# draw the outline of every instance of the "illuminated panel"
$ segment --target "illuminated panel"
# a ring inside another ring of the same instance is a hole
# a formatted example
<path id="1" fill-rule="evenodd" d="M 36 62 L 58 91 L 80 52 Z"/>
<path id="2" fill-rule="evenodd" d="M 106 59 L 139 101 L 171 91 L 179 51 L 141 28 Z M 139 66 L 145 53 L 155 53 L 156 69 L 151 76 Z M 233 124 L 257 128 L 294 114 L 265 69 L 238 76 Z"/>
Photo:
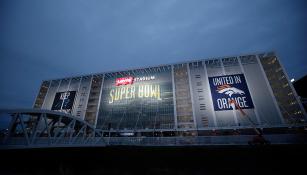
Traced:
<path id="1" fill-rule="evenodd" d="M 174 115 L 172 83 L 171 66 L 163 68 L 165 69 L 159 68 L 149 70 L 124 72 L 123 74 L 130 74 L 129 76 L 119 77 L 120 75 L 114 75 L 105 77 L 101 93 L 101 98 L 97 123 L 97 128 L 104 129 L 159 129 L 169 129 L 174 127 Z"/>
<path id="2" fill-rule="evenodd" d="M 134 78 L 130 76 L 129 77 L 125 77 L 117 78 L 115 84 L 117 86 L 124 85 L 133 84 L 133 82 Z"/>
<path id="3" fill-rule="evenodd" d="M 115 101 L 134 98 L 150 98 L 158 100 L 161 100 L 161 97 L 160 92 L 161 92 L 159 84 L 142 84 L 144 85 L 127 86 L 121 87 L 117 87 L 113 89 L 110 90 L 109 97 L 109 103 L 113 103 Z"/>

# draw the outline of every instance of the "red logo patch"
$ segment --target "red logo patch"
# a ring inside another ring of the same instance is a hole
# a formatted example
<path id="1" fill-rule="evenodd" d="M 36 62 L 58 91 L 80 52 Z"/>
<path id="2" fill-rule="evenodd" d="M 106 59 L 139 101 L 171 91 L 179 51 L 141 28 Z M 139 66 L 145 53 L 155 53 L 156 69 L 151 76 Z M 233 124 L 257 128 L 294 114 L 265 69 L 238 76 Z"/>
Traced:
<path id="1" fill-rule="evenodd" d="M 130 76 L 128 77 L 117 78 L 115 84 L 117 86 L 130 84 L 134 84 L 133 83 L 134 78 Z"/>

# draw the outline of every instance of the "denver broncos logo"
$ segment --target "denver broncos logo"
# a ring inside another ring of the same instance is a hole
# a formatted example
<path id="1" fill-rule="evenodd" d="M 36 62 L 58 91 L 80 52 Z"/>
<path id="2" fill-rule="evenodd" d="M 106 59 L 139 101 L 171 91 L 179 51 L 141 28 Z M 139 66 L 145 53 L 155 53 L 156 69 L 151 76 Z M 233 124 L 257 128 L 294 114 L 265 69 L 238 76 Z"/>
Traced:
<path id="1" fill-rule="evenodd" d="M 217 90 L 216 91 L 221 94 L 223 93 L 230 96 L 230 97 L 234 94 L 238 94 L 242 95 L 245 94 L 244 91 L 241 90 L 234 87 L 229 86 L 231 85 L 226 84 L 224 85 L 218 86 Z"/>

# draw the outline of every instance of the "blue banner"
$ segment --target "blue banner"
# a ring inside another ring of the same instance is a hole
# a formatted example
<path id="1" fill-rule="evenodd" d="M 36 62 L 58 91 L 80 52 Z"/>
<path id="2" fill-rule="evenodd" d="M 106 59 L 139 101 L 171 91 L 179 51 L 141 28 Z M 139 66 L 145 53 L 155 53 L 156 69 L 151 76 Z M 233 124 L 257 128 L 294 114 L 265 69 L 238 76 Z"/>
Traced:
<path id="1" fill-rule="evenodd" d="M 228 75 L 212 77 L 209 77 L 209 81 L 211 92 L 213 102 L 215 111 L 228 110 L 233 110 L 233 105 L 230 103 L 234 102 L 242 109 L 247 109 L 254 108 L 250 93 L 247 86 L 245 78 L 243 74 L 237 74 L 233 75 Z"/>

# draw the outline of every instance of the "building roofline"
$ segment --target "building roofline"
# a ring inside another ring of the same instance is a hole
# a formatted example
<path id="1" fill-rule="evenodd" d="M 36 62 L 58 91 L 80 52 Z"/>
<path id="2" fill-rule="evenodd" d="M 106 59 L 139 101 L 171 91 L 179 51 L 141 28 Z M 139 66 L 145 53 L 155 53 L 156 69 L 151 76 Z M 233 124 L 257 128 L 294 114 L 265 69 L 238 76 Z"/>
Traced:
<path id="1" fill-rule="evenodd" d="M 211 60 L 220 59 L 226 58 L 243 56 L 252 55 L 256 55 L 270 53 L 277 53 L 274 51 L 265 51 L 261 52 L 255 52 L 247 54 L 241 54 L 224 56 L 216 57 L 212 57 L 200 59 L 195 59 L 187 61 L 182 61 L 174 63 L 164 64 L 157 65 L 145 67 L 139 67 L 131 68 L 120 70 L 102 72 L 85 74 L 73 76 L 63 77 L 62 78 L 48 79 L 42 80 L 42 82 L 45 81 L 61 80 L 64 79 L 81 77 L 88 76 L 97 75 L 101 75 L 109 73 L 125 72 L 128 71 L 140 69 L 152 68 L 165 66 L 169 66 L 179 64 L 184 64 L 196 62 L 201 61 L 207 61 Z"/>

